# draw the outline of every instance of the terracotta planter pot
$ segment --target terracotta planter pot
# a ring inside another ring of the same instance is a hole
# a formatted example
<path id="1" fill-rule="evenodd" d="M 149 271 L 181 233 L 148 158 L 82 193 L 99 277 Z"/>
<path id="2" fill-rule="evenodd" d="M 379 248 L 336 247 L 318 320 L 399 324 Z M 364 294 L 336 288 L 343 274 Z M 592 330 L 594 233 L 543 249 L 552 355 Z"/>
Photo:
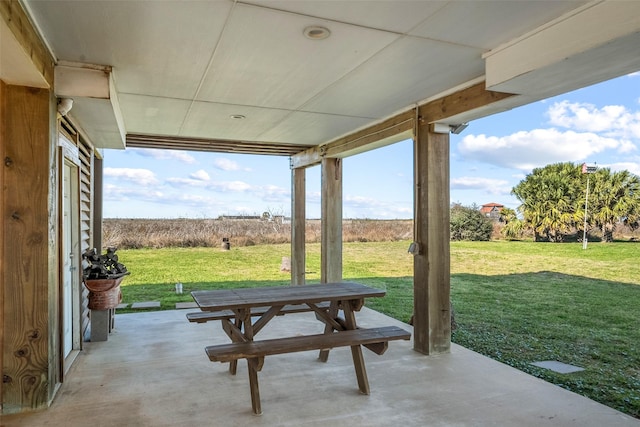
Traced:
<path id="1" fill-rule="evenodd" d="M 120 285 L 120 284 L 124 278 L 124 276 L 118 278 L 112 279 L 85 279 L 84 281 L 85 285 L 89 291 L 94 292 L 105 292 L 110 290 L 115 287 Z"/>
<path id="2" fill-rule="evenodd" d="M 106 310 L 116 308 L 118 304 L 122 301 L 122 296 L 120 288 L 120 284 L 124 278 L 124 276 L 116 279 L 95 279 L 85 280 L 85 285 L 89 291 L 89 301 L 88 308 L 94 310 Z"/>

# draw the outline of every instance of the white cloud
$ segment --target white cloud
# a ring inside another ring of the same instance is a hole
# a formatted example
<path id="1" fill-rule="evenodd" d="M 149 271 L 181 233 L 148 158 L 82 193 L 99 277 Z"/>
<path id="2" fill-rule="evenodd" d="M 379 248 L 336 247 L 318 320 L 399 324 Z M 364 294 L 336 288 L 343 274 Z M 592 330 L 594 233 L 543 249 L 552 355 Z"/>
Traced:
<path id="1" fill-rule="evenodd" d="M 210 185 L 218 190 L 228 192 L 244 192 L 248 191 L 252 189 L 251 185 L 245 182 L 241 181 L 222 181 L 220 182 L 214 182 Z"/>
<path id="2" fill-rule="evenodd" d="M 361 196 L 345 195 L 343 199 L 343 208 L 345 217 L 352 218 L 384 218 L 388 219 L 405 218 L 410 218 L 413 214 L 413 206 L 411 201 L 402 202 L 394 201 L 384 201 L 374 198 Z"/>
<path id="3" fill-rule="evenodd" d="M 479 161 L 497 166 L 518 169 L 526 171 L 552 163 L 571 161 L 572 162 L 582 161 L 595 154 L 606 150 L 619 148 L 622 146 L 621 142 L 613 138 L 602 137 L 594 133 L 580 133 L 572 131 L 562 132 L 555 129 L 537 129 L 530 131 L 522 131 L 503 137 L 497 137 L 482 135 L 470 135 L 464 138 L 458 145 L 458 150 L 465 159 Z"/>
<path id="4" fill-rule="evenodd" d="M 179 150 L 157 149 L 134 148 L 126 150 L 145 157 L 150 157 L 159 160 L 177 160 L 183 163 L 189 164 L 193 164 L 197 163 L 197 159 L 188 153 L 189 152 Z"/>
<path id="5" fill-rule="evenodd" d="M 150 191 L 149 189 L 136 186 L 120 186 L 106 183 L 103 190 L 105 200 L 114 201 L 119 201 L 119 202 L 131 200 L 156 202 L 166 196 L 161 191 Z"/>
<path id="6" fill-rule="evenodd" d="M 373 198 L 360 196 L 356 196 L 346 195 L 343 200 L 344 204 L 353 207 L 379 207 L 384 206 L 385 203 Z"/>
<path id="7" fill-rule="evenodd" d="M 166 182 L 171 185 L 179 187 L 186 186 L 201 187 L 205 187 L 211 183 L 200 179 L 194 178 L 193 177 L 189 178 L 172 177 L 166 179 Z"/>
<path id="8" fill-rule="evenodd" d="M 614 163 L 607 165 L 603 165 L 604 167 L 608 167 L 614 172 L 626 170 L 636 175 L 640 176 L 640 162 L 617 162 L 619 163 Z"/>
<path id="9" fill-rule="evenodd" d="M 166 182 L 175 187 L 186 187 L 201 188 L 210 191 L 216 191 L 226 193 L 250 193 L 262 200 L 272 202 L 277 202 L 288 201 L 290 196 L 290 190 L 273 185 L 256 186 L 243 181 L 236 180 L 234 181 L 224 181 L 212 180 L 206 172 L 202 171 L 198 171 L 191 174 L 189 178 L 172 177 L 167 179 Z"/>
<path id="10" fill-rule="evenodd" d="M 640 112 L 631 112 L 626 107 L 619 105 L 610 105 L 598 108 L 592 104 L 586 103 L 572 103 L 568 101 L 563 101 L 552 104 L 547 111 L 551 124 L 580 131 L 595 132 L 601 133 L 605 136 L 625 138 L 631 138 L 640 139 Z"/>
<path id="11" fill-rule="evenodd" d="M 618 148 L 618 152 L 622 154 L 633 152 L 638 150 L 638 146 L 631 141 L 627 140 L 621 140 L 620 143 L 620 147 Z"/>
<path id="12" fill-rule="evenodd" d="M 504 180 L 479 177 L 460 177 L 456 178 L 451 178 L 451 189 L 466 190 L 484 190 L 490 194 L 497 194 L 499 195 L 510 194 L 511 187 L 508 181 Z"/>
<path id="13" fill-rule="evenodd" d="M 250 171 L 250 168 L 241 168 L 239 164 L 232 160 L 225 158 L 217 158 L 213 161 L 215 168 L 225 171 L 240 171 L 238 170 Z"/>
<path id="14" fill-rule="evenodd" d="M 190 173 L 190 178 L 201 181 L 207 181 L 211 180 L 209 175 L 206 171 L 202 170 L 199 170 L 195 172 L 191 174 Z"/>
<path id="15" fill-rule="evenodd" d="M 619 123 L 627 121 L 629 117 L 625 107 L 616 105 L 606 106 L 600 109 L 591 104 L 583 103 L 571 103 L 568 101 L 563 101 L 552 104 L 547 111 L 550 121 L 552 125 L 584 131 L 593 132 L 601 132 L 613 129 L 619 127 Z"/>
<path id="16" fill-rule="evenodd" d="M 216 191 L 231 192 L 246 192 L 255 188 L 248 183 L 241 181 L 226 181 L 204 180 L 203 181 L 202 176 L 193 176 L 197 174 L 191 174 L 191 178 L 181 178 L 177 177 L 169 178 L 165 181 L 170 184 L 177 187 L 182 187 L 186 186 L 191 187 L 197 187 L 204 188 Z"/>
<path id="17" fill-rule="evenodd" d="M 290 190 L 273 185 L 266 185 L 256 189 L 255 190 L 256 195 L 262 198 L 262 200 L 273 202 L 290 202 Z"/>
<path id="18" fill-rule="evenodd" d="M 213 210 L 221 208 L 224 204 L 223 202 L 214 197 L 205 196 L 196 194 L 184 193 L 176 194 L 169 200 L 165 199 L 162 203 L 177 204 L 184 205 L 205 212 L 209 212 Z"/>
<path id="19" fill-rule="evenodd" d="M 104 176 L 120 180 L 130 181 L 135 184 L 145 186 L 158 184 L 158 180 L 156 178 L 155 173 L 147 169 L 121 168 L 112 168 L 106 167 L 103 172 Z"/>

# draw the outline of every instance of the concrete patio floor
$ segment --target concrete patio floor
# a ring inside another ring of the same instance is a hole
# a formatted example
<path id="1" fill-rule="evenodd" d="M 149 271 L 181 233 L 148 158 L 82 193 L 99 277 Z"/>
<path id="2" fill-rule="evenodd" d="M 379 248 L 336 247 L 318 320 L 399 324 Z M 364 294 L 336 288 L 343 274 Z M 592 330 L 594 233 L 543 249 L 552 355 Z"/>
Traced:
<path id="1" fill-rule="evenodd" d="M 317 361 L 317 351 L 267 357 L 259 377 L 263 415 L 252 415 L 246 364 L 240 361 L 237 376 L 228 375 L 228 365 L 210 362 L 203 351 L 206 345 L 229 342 L 218 321 L 207 324 L 189 324 L 185 318 L 187 309 L 116 315 L 114 331 L 106 342 L 86 343 L 50 408 L 41 412 L 3 416 L 1 426 L 315 426 L 339 423 L 350 426 L 629 426 L 640 427 L 640 421 L 612 409 L 456 345 L 449 355 L 426 356 L 412 350 L 412 341 L 391 342 L 388 351 L 382 357 L 364 350 L 371 391 L 369 396 L 359 394 L 349 348 L 333 349 L 326 364 Z M 310 312 L 275 318 L 260 334 L 260 338 L 284 336 L 288 327 L 305 334 L 322 332 L 322 326 Z M 396 325 L 412 330 L 409 326 L 365 307 L 357 316 L 360 327 Z"/>

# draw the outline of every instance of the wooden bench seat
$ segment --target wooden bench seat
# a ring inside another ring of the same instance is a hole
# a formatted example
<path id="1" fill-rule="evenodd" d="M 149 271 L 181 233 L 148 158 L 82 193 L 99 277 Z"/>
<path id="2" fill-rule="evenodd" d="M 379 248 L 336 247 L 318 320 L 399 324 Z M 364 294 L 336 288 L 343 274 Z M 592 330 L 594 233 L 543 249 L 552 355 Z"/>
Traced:
<path id="1" fill-rule="evenodd" d="M 224 311 L 207 312 L 209 311 L 193 312 L 187 313 L 186 317 L 190 322 L 197 323 L 204 323 L 210 321 L 217 320 L 232 319 L 235 317 L 235 313 L 230 310 L 222 310 Z M 295 313 L 307 312 L 312 310 L 307 304 L 297 304 L 295 305 L 287 305 L 283 307 L 277 315 L 281 315 Z M 269 307 L 256 307 L 251 310 L 252 316 L 260 316 L 266 313 Z M 320 308 L 327 310 L 329 307 L 329 302 L 324 302 L 316 305 Z"/>
<path id="2" fill-rule="evenodd" d="M 235 342 L 228 344 L 209 346 L 205 348 L 206 353 L 211 361 L 237 363 L 238 359 L 247 358 L 253 414 L 262 414 L 257 373 L 262 369 L 265 356 L 311 350 L 326 350 L 337 347 L 350 346 L 352 353 L 360 391 L 365 394 L 369 394 L 369 387 L 366 372 L 362 358 L 360 345 L 365 346 L 378 354 L 382 354 L 386 350 L 389 340 L 410 340 L 411 333 L 395 326 L 373 328 L 363 328 L 323 334 L 297 336 L 257 341 Z M 360 353 L 359 363 L 355 357 Z"/>
<path id="3" fill-rule="evenodd" d="M 336 347 L 360 345 L 374 345 L 380 343 L 386 343 L 392 340 L 409 340 L 412 334 L 396 326 L 386 326 L 388 327 L 366 328 L 343 331 L 335 333 L 299 336 L 248 342 L 239 342 L 205 347 L 206 353 L 211 361 L 226 362 L 244 358 L 259 358 L 269 355 L 281 354 L 301 351 L 331 349 Z M 383 352 L 376 351 L 379 355 Z"/>

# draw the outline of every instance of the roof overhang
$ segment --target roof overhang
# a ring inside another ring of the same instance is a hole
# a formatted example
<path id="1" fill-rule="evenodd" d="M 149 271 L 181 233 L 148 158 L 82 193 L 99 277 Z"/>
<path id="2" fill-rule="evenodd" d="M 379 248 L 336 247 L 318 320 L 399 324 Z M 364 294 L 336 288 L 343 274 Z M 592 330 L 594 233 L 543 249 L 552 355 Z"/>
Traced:
<path id="1" fill-rule="evenodd" d="M 125 148 L 126 133 L 123 119 L 119 104 L 113 75 L 111 67 L 88 64 L 67 63 L 62 61 L 55 67 L 55 93 L 58 98 L 73 98 L 73 107 L 69 114 L 76 121 L 82 124 L 82 129 L 96 147 L 102 148 L 121 149 Z"/>
<path id="2" fill-rule="evenodd" d="M 551 22 L 507 44 L 485 54 L 487 89 L 524 95 L 532 99 L 541 99 L 586 86 L 639 70 L 640 66 L 640 2 L 617 2 L 608 1 L 591 3 Z"/>

